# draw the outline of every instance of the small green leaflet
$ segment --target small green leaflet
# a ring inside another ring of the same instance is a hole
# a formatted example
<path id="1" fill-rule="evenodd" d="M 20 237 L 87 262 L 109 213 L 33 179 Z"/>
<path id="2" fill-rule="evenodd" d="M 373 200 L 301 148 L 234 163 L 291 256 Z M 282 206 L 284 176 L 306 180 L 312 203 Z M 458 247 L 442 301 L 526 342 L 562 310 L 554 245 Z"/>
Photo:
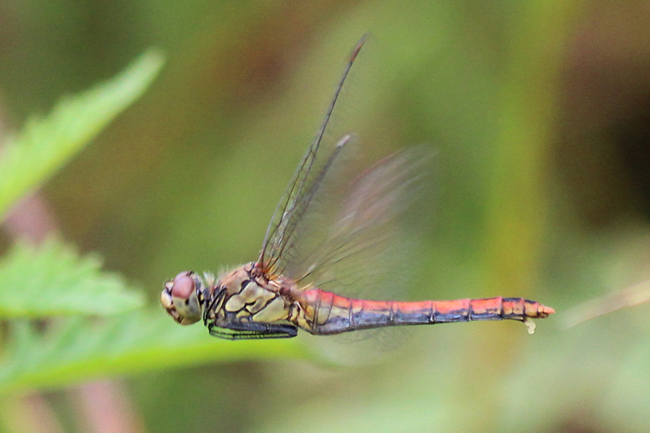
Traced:
<path id="1" fill-rule="evenodd" d="M 100 271 L 101 261 L 93 255 L 79 256 L 74 250 L 58 241 L 51 239 L 37 248 L 25 243 L 17 243 L 0 261 L 0 318 L 41 318 L 67 315 L 106 315 L 120 313 L 139 307 L 143 304 L 141 293 L 127 290 L 123 282 L 117 275 Z"/>

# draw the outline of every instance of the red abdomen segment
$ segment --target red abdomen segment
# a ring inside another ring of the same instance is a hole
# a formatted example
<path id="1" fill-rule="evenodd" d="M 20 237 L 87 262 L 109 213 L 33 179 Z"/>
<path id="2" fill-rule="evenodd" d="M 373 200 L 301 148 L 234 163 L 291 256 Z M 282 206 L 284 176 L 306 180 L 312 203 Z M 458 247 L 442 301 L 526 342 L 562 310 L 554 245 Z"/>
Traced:
<path id="1" fill-rule="evenodd" d="M 447 301 L 423 301 L 419 302 L 375 301 L 348 298 L 318 289 L 311 289 L 302 293 L 302 300 L 310 306 L 304 310 L 313 314 L 311 318 L 307 317 L 312 329 L 305 329 L 315 335 L 328 335 L 365 329 L 394 326 L 479 321 L 512 320 L 526 322 L 530 319 L 545 318 L 554 313 L 554 309 L 533 301 L 520 298 L 507 298 L 499 297 L 484 299 L 463 299 Z"/>

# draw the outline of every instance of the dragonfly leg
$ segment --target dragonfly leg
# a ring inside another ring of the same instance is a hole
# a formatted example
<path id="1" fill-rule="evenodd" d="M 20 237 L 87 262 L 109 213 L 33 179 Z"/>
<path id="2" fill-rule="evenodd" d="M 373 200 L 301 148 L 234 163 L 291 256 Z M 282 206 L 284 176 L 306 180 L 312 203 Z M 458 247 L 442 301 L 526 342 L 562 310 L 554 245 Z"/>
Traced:
<path id="1" fill-rule="evenodd" d="M 297 336 L 297 329 L 295 326 L 286 324 L 273 324 L 254 322 L 232 322 L 224 326 L 218 326 L 214 323 L 209 324 L 208 328 L 210 335 L 220 338 L 232 340 L 251 339 L 289 338 Z"/>

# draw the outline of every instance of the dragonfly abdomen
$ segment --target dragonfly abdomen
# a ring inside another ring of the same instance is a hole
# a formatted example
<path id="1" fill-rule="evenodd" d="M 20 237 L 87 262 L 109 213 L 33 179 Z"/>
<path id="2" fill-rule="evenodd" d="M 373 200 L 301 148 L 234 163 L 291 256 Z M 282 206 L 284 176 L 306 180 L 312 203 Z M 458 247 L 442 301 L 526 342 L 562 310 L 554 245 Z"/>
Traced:
<path id="1" fill-rule="evenodd" d="M 392 326 L 397 326 L 478 321 L 515 320 L 524 322 L 530 319 L 547 317 L 555 311 L 537 302 L 520 298 L 507 298 L 499 297 L 483 299 L 463 299 L 447 301 L 422 301 L 418 302 L 376 301 L 348 298 L 317 289 L 311 289 L 304 293 L 307 302 L 311 303 L 313 307 L 305 310 L 312 312 L 313 318 L 307 321 L 312 325 L 308 331 L 316 335 L 328 335 L 358 330 Z"/>

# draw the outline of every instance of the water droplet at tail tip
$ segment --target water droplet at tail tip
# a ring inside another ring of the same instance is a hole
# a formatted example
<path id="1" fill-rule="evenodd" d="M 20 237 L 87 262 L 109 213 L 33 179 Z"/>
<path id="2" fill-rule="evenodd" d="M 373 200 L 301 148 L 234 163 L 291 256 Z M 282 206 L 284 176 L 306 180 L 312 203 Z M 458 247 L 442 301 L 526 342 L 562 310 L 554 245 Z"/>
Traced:
<path id="1" fill-rule="evenodd" d="M 540 304 L 538 311 L 538 316 L 535 318 L 545 318 L 550 315 L 555 313 L 555 310 L 551 307 Z M 527 326 L 527 332 L 531 335 L 535 333 L 536 325 L 530 317 L 525 318 L 523 323 Z"/>
<path id="2" fill-rule="evenodd" d="M 527 331 L 530 335 L 534 334 L 536 327 L 536 325 L 531 319 L 527 318 L 524 321 L 524 323 L 527 327 Z"/>

